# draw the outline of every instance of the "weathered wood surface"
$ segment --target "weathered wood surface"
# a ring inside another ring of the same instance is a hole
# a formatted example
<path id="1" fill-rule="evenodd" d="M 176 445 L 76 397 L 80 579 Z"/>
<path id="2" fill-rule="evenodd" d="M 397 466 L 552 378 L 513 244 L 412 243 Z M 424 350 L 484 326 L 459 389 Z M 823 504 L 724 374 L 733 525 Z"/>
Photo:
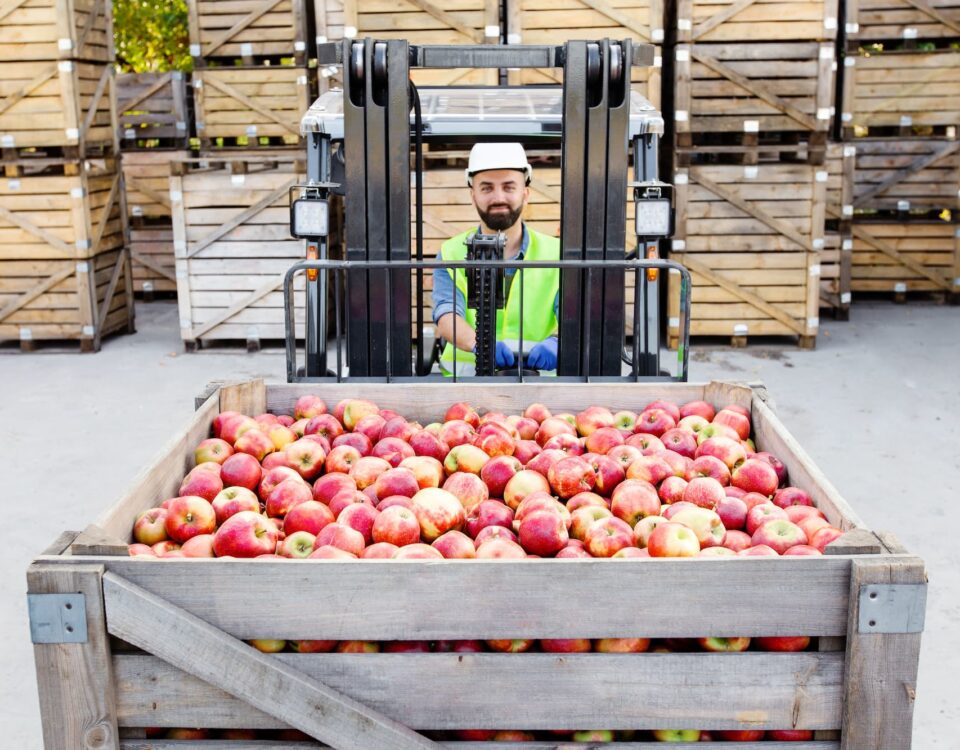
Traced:
<path id="1" fill-rule="evenodd" d="M 114 61 L 112 14 L 112 3 L 107 0 L 8 0 L 0 5 L 0 61 L 5 62 L 72 60 L 106 63 Z"/>
<path id="2" fill-rule="evenodd" d="M 960 236 L 956 225 L 946 222 L 864 222 L 853 225 L 852 291 L 877 292 L 956 291 L 960 267 Z"/>
<path id="3" fill-rule="evenodd" d="M 847 7 L 846 34 L 848 39 L 879 40 L 930 39 L 947 38 L 960 36 L 960 4 L 955 0 L 849 0 Z"/>
<path id="4" fill-rule="evenodd" d="M 120 135 L 124 148 L 134 148 L 146 141 L 158 139 L 165 145 L 186 145 L 190 134 L 188 116 L 186 75 L 177 71 L 162 73 L 126 73 L 117 75 L 117 106 Z"/>
<path id="5" fill-rule="evenodd" d="M 856 151 L 855 180 L 853 203 L 855 211 L 873 210 L 888 211 L 960 211 L 960 142 L 954 140 L 902 139 L 858 139 L 853 147 Z"/>
<path id="6" fill-rule="evenodd" d="M 718 42 L 811 40 L 832 41 L 836 37 L 838 21 L 838 4 L 836 0 L 814 0 L 806 2 L 791 2 L 784 0 L 712 0 L 708 3 L 697 0 L 680 0 L 677 4 L 677 38 L 683 42 Z"/>
<path id="7" fill-rule="evenodd" d="M 196 67 L 201 67 L 207 60 L 224 58 L 243 60 L 246 65 L 265 57 L 297 57 L 300 65 L 304 64 L 308 53 L 307 7 L 304 0 L 188 0 L 190 41 Z"/>

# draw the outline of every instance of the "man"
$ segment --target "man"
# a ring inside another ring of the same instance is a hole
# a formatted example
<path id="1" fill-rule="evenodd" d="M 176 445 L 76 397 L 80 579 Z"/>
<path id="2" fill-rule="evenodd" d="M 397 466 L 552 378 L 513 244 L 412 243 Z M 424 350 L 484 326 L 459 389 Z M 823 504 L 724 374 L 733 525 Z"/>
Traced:
<path id="1" fill-rule="evenodd" d="M 560 240 L 528 228 L 519 218 L 529 199 L 529 186 L 533 170 L 520 143 L 477 143 L 471 151 L 465 175 L 471 198 L 480 218 L 480 225 L 447 240 L 441 247 L 439 258 L 454 261 L 465 260 L 467 251 L 465 241 L 478 231 L 487 234 L 502 232 L 505 236 L 504 260 L 554 261 L 560 258 Z M 505 308 L 497 312 L 496 367 L 507 368 L 516 365 L 516 354 L 522 354 L 525 367 L 545 371 L 556 371 L 559 294 L 559 268 L 506 270 Z M 476 348 L 475 310 L 466 308 L 467 278 L 464 269 L 435 269 L 433 289 L 433 319 L 439 334 L 447 343 L 441 355 L 441 368 L 452 373 L 455 345 L 458 375 L 473 374 Z M 520 352 L 520 316 L 523 320 L 523 353 Z M 523 311 L 520 310 L 520 274 L 523 281 Z"/>

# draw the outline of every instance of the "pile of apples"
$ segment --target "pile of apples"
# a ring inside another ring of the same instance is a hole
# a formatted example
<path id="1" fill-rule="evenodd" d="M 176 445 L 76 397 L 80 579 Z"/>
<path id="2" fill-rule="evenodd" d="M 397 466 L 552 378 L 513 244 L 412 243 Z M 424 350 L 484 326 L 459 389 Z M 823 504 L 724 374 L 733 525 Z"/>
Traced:
<path id="1" fill-rule="evenodd" d="M 221 413 L 213 420 L 213 435 L 195 447 L 196 466 L 184 477 L 177 496 L 139 515 L 134 525 L 130 555 L 157 558 L 196 557 L 347 559 L 368 558 L 423 559 L 687 557 L 817 555 L 843 532 L 830 525 L 805 491 L 788 485 L 785 466 L 776 456 L 754 449 L 749 411 L 734 405 L 719 409 L 704 401 L 676 404 L 658 399 L 638 413 L 591 406 L 576 414 L 553 414 L 542 404 L 529 405 L 522 415 L 480 414 L 466 402 L 452 404 L 442 421 L 424 426 L 364 399 L 344 399 L 331 412 L 320 397 L 308 394 L 297 400 L 293 415 Z"/>

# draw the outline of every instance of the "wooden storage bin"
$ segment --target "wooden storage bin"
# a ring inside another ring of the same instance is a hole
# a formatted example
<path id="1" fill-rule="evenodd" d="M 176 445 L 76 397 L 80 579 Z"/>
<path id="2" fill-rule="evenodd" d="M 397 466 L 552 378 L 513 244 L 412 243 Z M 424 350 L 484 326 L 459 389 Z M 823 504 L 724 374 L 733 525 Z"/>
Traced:
<path id="1" fill-rule="evenodd" d="M 177 71 L 162 73 L 126 73 L 117 75 L 117 100 L 118 122 L 124 149 L 130 149 L 155 144 L 167 147 L 186 147 L 190 136 L 186 81 L 186 75 Z"/>
<path id="2" fill-rule="evenodd" d="M 227 339 L 255 343 L 267 340 L 283 340 L 285 333 L 282 280 L 290 265 L 305 258 L 304 241 L 289 237 L 289 188 L 306 180 L 303 169 L 290 154 L 267 154 L 261 157 L 246 157 L 214 163 L 206 169 L 196 160 L 183 162 L 182 174 L 174 174 L 170 179 L 178 299 L 182 338 L 190 349 L 209 341 Z M 304 314 L 304 300 L 298 296 L 296 307 L 299 320 Z"/>
<path id="3" fill-rule="evenodd" d="M 308 12 L 305 0 L 188 0 L 190 51 L 196 68 L 204 67 L 208 60 L 221 59 L 241 59 L 246 66 L 267 58 L 294 57 L 297 65 L 303 66 L 310 55 L 308 45 L 312 43 L 308 38 Z"/>
<path id="4" fill-rule="evenodd" d="M 843 105 L 843 122 L 848 136 L 874 135 L 873 128 L 890 128 L 933 127 L 939 131 L 953 127 L 953 138 L 960 123 L 960 49 L 938 49 L 931 51 L 895 50 L 848 56 L 844 62 Z"/>
<path id="5" fill-rule="evenodd" d="M 737 133 L 800 132 L 809 137 L 815 135 L 824 141 L 832 119 L 834 45 L 814 42 L 751 43 L 678 44 L 674 52 L 675 120 L 677 133 Z"/>
<path id="6" fill-rule="evenodd" d="M 192 83 L 198 136 L 205 147 L 212 147 L 216 138 L 228 139 L 231 144 L 238 138 L 249 139 L 251 147 L 257 145 L 257 139 L 267 137 L 279 144 L 296 145 L 300 143 L 300 119 L 310 105 L 309 71 L 305 68 L 273 66 L 269 67 L 236 67 L 210 68 L 194 71 Z"/>
<path id="7" fill-rule="evenodd" d="M 846 0 L 846 38 L 852 40 L 896 40 L 949 38 L 960 36 L 960 3 L 956 0 L 933 0 L 929 2 L 913 3 L 908 0 Z"/>
<path id="8" fill-rule="evenodd" d="M 756 336 L 796 336 L 801 347 L 814 346 L 818 328 L 820 253 L 823 246 L 826 171 L 809 165 L 772 163 L 755 166 L 705 165 L 680 169 L 675 172 L 676 227 L 670 256 L 690 270 L 693 283 L 690 333 L 694 336 L 730 336 L 736 345 Z M 671 274 L 668 331 L 674 344 L 679 337 L 679 276 Z"/>
<path id="9" fill-rule="evenodd" d="M 426 3 L 419 0 L 342 0 L 344 34 L 348 37 L 384 39 L 403 39 L 414 45 L 433 45 L 498 44 L 500 40 L 500 0 L 432 0 Z M 498 73 L 497 69 L 416 69 L 410 72 L 412 80 L 418 85 L 498 85 Z"/>
<path id="10" fill-rule="evenodd" d="M 112 3 L 108 0 L 11 0 L 0 9 L 0 62 L 44 61 L 67 60 L 107 63 L 112 63 L 114 59 L 112 16 Z"/>
<path id="11" fill-rule="evenodd" d="M 952 222 L 858 222 L 853 223 L 852 291 L 857 292 L 881 292 L 893 294 L 899 302 L 910 292 L 935 292 L 944 294 L 955 299 L 960 290 L 960 226 Z"/>
<path id="12" fill-rule="evenodd" d="M 61 174 L 29 175 L 0 180 L 0 340 L 21 342 L 26 350 L 39 340 L 77 340 L 84 352 L 99 349 L 101 337 L 116 331 L 133 331 L 133 310 L 130 271 L 124 246 L 121 178 L 112 159 L 87 169 L 73 164 L 60 169 Z"/>
<path id="13" fill-rule="evenodd" d="M 315 40 L 317 44 L 332 42 L 341 43 L 344 37 L 344 9 L 342 0 L 325 0 L 321 2 L 317 1 L 313 3 L 314 17 Z M 343 88 L 342 66 L 331 65 L 326 67 L 320 67 L 318 71 L 318 95 L 325 93 L 329 88 Z M 356 34 L 355 29 L 351 29 L 351 34 Z"/>
<path id="14" fill-rule="evenodd" d="M 676 23 L 677 40 L 681 42 L 715 42 L 832 41 L 836 39 L 838 24 L 838 0 L 816 0 L 812 2 L 797 2 L 793 0 L 772 0 L 747 3 L 727 0 L 705 2 L 701 0 L 677 0 Z"/>
<path id="15" fill-rule="evenodd" d="M 46 748 L 75 750 L 93 732 L 124 749 L 173 748 L 177 743 L 142 739 L 144 727 L 197 726 L 260 728 L 296 727 L 330 746 L 397 749 L 439 747 L 405 729 L 503 728 L 556 729 L 558 722 L 614 728 L 811 728 L 818 739 L 795 747 L 901 750 L 909 747 L 926 589 L 925 565 L 888 535 L 869 532 L 756 391 L 732 384 L 512 384 L 507 386 L 414 384 L 268 385 L 255 380 L 215 390 L 121 499 L 83 533 L 67 532 L 32 562 L 27 574 L 30 595 L 79 595 L 87 620 L 86 642 L 37 644 L 35 651 Z M 343 398 L 367 398 L 425 424 L 440 418 L 449 402 L 461 399 L 484 408 L 516 413 L 532 402 L 543 402 L 556 413 L 598 404 L 637 410 L 656 398 L 738 404 L 751 411 L 758 449 L 771 450 L 785 462 L 792 483 L 808 492 L 834 525 L 848 531 L 823 557 L 764 559 L 571 560 L 427 561 L 152 560 L 128 558 L 126 544 L 136 514 L 174 495 L 214 417 L 223 411 L 291 413 L 297 396 L 315 392 L 332 404 Z M 714 633 L 741 636 L 804 633 L 818 638 L 819 650 L 794 653 L 497 654 L 493 653 L 260 654 L 241 639 L 268 638 L 403 640 L 602 637 L 696 637 Z M 860 616 L 893 583 L 909 607 L 901 623 Z M 248 739 L 243 748 L 265 750 L 277 743 Z M 194 740 L 191 748 L 219 748 L 223 742 Z M 730 750 L 758 748 L 754 743 L 730 742 Z"/>
<path id="16" fill-rule="evenodd" d="M 114 101 L 114 74 L 112 65 L 65 61 L 40 62 L 0 62 L 0 148 L 75 147 L 80 158 L 98 149 L 116 153 L 116 117 Z"/>

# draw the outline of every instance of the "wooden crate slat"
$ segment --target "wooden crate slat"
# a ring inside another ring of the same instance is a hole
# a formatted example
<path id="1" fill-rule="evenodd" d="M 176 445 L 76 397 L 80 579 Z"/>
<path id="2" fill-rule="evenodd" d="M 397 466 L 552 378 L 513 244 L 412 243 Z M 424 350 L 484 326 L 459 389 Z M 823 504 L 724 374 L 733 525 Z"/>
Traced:
<path id="1" fill-rule="evenodd" d="M 165 73 L 125 73 L 117 76 L 117 105 L 120 134 L 125 146 L 135 147 L 138 140 L 161 139 L 164 144 L 185 144 L 189 136 L 186 84 L 184 73 L 174 71 Z"/>
<path id="2" fill-rule="evenodd" d="M 677 39 L 682 42 L 696 42 L 802 40 L 831 41 L 837 36 L 837 0 L 797 2 L 752 0 L 732 0 L 701 2 L 694 0 L 680 0 L 677 9 Z"/>
<path id="3" fill-rule="evenodd" d="M 0 62 L 67 60 L 78 60 L 108 64 L 114 60 L 112 17 L 112 4 L 107 0 L 10 0 L 0 7 Z"/>
<path id="4" fill-rule="evenodd" d="M 872 223 L 853 224 L 852 291 L 884 291 L 888 292 L 933 291 L 955 292 L 959 286 L 960 230 L 955 224 L 946 222 Z M 928 254 L 932 247 L 939 252 L 935 255 Z"/>
<path id="5" fill-rule="evenodd" d="M 950 141 L 897 139 L 890 140 L 858 139 L 856 143 L 856 172 L 853 204 L 856 210 L 906 210 L 917 207 L 957 211 L 960 207 L 960 142 Z"/>
<path id="6" fill-rule="evenodd" d="M 191 52 L 195 60 L 195 68 L 204 67 L 208 60 L 227 59 L 242 59 L 245 64 L 253 64 L 266 57 L 295 57 L 297 65 L 305 65 L 309 45 L 306 8 L 303 0 L 190 0 L 188 4 Z"/>
<path id="7" fill-rule="evenodd" d="M 848 7 L 847 38 L 869 40 L 902 40 L 908 38 L 934 39 L 960 36 L 960 4 L 955 0 L 859 0 Z"/>

